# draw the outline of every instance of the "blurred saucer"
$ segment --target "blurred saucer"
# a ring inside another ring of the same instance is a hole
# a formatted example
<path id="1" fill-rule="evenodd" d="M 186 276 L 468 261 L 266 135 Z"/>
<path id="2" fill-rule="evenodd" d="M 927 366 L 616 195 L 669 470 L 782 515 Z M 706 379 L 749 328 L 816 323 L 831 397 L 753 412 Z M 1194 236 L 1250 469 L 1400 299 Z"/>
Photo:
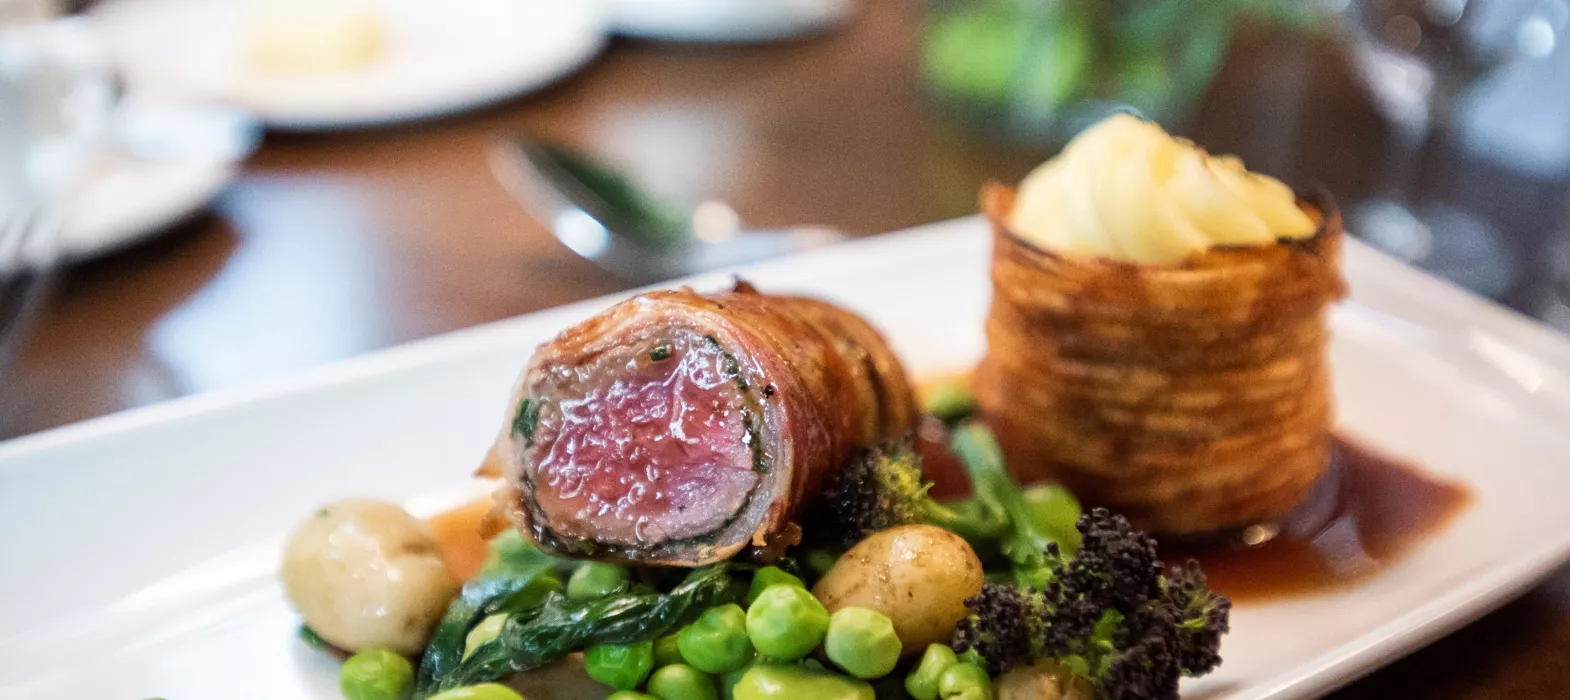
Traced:
<path id="1" fill-rule="evenodd" d="M 237 174 L 240 162 L 256 148 L 261 131 L 254 119 L 242 111 L 227 107 L 160 104 L 129 98 L 118 107 L 105 148 L 88 165 L 77 194 L 71 200 L 61 242 L 63 255 L 74 260 L 102 255 L 143 240 L 164 231 L 200 210 Z"/>
<path id="2" fill-rule="evenodd" d="M 616 33 L 632 37 L 657 40 L 726 43 L 757 43 L 784 40 L 825 31 L 844 23 L 855 11 L 855 0 L 612 0 L 612 28 Z"/>
<path id="3" fill-rule="evenodd" d="M 186 99 L 227 101 L 249 109 L 271 128 L 301 131 L 343 129 L 416 120 L 455 113 L 537 90 L 580 68 L 598 54 L 606 39 L 606 18 L 602 2 L 581 0 L 466 0 L 457 4 L 418 0 L 354 0 L 372 27 L 334 24 L 333 10 L 322 9 L 321 24 L 267 14 L 277 0 L 103 0 L 91 11 L 128 82 L 135 88 Z M 342 40 L 367 39 L 363 64 L 311 71 L 281 72 L 274 66 L 258 69 L 254 52 L 259 33 L 282 31 L 275 44 L 305 54 L 341 48 Z M 290 0 L 289 6 L 309 19 L 315 11 L 308 0 Z M 341 38 L 317 24 L 371 34 Z"/>

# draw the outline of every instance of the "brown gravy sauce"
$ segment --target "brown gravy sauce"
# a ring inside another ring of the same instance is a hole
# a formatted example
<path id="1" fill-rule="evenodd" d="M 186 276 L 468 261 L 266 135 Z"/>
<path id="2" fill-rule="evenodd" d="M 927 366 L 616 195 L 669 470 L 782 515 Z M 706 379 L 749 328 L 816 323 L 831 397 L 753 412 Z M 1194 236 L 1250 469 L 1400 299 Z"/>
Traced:
<path id="1" fill-rule="evenodd" d="M 1161 555 L 1168 563 L 1193 558 L 1199 560 L 1213 589 L 1239 602 L 1254 602 L 1307 596 L 1354 586 L 1401 559 L 1424 540 L 1440 532 L 1472 502 L 1472 493 L 1466 486 L 1441 479 L 1338 436 L 1333 443 L 1332 463 L 1307 501 L 1281 522 L 1196 538 L 1162 538 Z M 926 436 L 917 445 L 934 485 L 931 493 L 942 499 L 956 499 L 970 495 L 964 471 L 945 445 Z"/>
<path id="2" fill-rule="evenodd" d="M 1279 524 L 1257 526 L 1199 540 L 1167 540 L 1162 543 L 1162 557 L 1170 562 L 1191 557 L 1199 560 L 1213 589 L 1241 602 L 1300 597 L 1357 585 L 1404 557 L 1425 540 L 1446 528 L 1474 499 L 1467 486 L 1438 478 L 1339 436 L 1334 439 L 1331 464 L 1310 497 Z"/>

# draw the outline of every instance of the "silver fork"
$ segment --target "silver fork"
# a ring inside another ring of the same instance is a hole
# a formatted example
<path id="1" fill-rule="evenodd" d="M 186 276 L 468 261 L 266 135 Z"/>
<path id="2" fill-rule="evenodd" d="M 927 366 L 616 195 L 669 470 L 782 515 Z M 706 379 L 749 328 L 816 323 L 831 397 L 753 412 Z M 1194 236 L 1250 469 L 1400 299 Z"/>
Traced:
<path id="1" fill-rule="evenodd" d="M 61 258 L 62 229 L 69 203 L 74 201 L 86 164 L 99 150 L 114 104 L 112 72 L 90 26 L 70 20 L 0 25 L 0 194 L 0 253 L 0 372 L 6 368 L 20 346 L 23 333 L 43 308 Z"/>
<path id="2" fill-rule="evenodd" d="M 0 371 L 7 366 L 19 347 L 25 330 L 42 310 L 46 298 L 55 281 L 60 254 L 61 217 L 50 207 L 37 204 L 25 204 L 0 217 Z"/>

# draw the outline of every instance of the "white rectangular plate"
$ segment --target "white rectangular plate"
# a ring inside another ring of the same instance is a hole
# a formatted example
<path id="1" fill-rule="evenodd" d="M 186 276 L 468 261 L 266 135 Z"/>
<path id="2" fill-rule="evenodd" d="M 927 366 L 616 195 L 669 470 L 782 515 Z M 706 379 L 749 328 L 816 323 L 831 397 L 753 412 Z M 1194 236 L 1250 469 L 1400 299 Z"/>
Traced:
<path id="1" fill-rule="evenodd" d="M 537 343 L 616 300 L 600 299 L 473 329 L 360 358 L 255 391 L 202 396 L 96 420 L 0 444 L 0 699 L 142 698 L 227 699 L 337 698 L 334 663 L 304 647 L 272 576 L 282 535 L 321 502 L 348 496 L 389 498 L 426 515 L 476 493 L 481 485 L 467 478 L 503 417 L 507 388 Z M 1559 503 L 1569 490 L 1570 344 L 1540 326 L 1351 243 L 1346 259 L 1354 297 L 1335 313 L 1335 383 L 1343 428 L 1361 440 L 1472 486 L 1478 499 L 1451 527 L 1364 586 L 1318 597 L 1237 609 L 1220 671 L 1185 688 L 1189 696 L 1234 700 L 1320 696 L 1496 607 L 1543 576 L 1570 551 L 1570 511 Z M 885 331 L 916 374 L 964 368 L 982 353 L 981 323 L 989 297 L 986 227 L 974 218 L 835 247 L 747 269 L 744 274 L 764 289 L 814 294 L 863 313 Z M 717 274 L 688 281 L 700 290 L 724 287 L 729 277 Z"/>

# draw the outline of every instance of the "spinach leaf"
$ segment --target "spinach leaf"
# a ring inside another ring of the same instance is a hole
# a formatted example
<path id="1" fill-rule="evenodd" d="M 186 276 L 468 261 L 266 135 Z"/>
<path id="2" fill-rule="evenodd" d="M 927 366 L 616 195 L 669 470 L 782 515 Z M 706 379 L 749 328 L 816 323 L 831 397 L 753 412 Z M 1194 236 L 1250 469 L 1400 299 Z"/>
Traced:
<path id="1" fill-rule="evenodd" d="M 506 610 L 507 604 L 537 579 L 552 572 L 560 561 L 524 541 L 514 532 L 506 532 L 492 540 L 490 554 L 478 574 L 465 583 L 458 598 L 453 601 L 437 626 L 421 661 L 416 697 L 424 697 L 435 692 L 438 685 L 462 660 L 468 632 L 488 615 Z"/>
<path id="2" fill-rule="evenodd" d="M 647 592 L 613 596 L 584 603 L 573 603 L 560 593 L 551 593 L 536 615 L 510 618 L 496 639 L 477 648 L 453 670 L 439 681 L 439 690 L 501 680 L 505 676 L 547 666 L 580 649 L 599 644 L 625 645 L 651 640 L 674 632 L 695 619 L 707 607 L 735 599 L 741 591 L 724 563 L 693 570 L 682 583 L 668 593 Z"/>

